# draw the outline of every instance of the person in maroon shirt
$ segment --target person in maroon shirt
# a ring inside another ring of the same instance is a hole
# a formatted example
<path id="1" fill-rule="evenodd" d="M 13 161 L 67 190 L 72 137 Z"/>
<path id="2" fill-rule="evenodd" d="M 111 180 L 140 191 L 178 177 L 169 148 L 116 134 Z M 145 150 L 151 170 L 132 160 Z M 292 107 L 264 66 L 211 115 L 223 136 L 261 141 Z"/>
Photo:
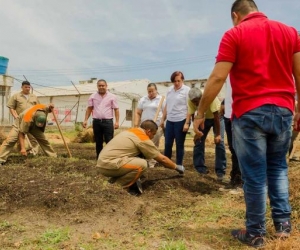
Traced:
<path id="1" fill-rule="evenodd" d="M 289 199 L 286 155 L 289 147 L 294 107 L 295 82 L 298 95 L 300 94 L 300 40 L 296 29 L 276 21 L 270 20 L 262 13 L 258 9 L 253 0 L 236 0 L 233 4 L 231 10 L 231 16 L 234 27 L 226 32 L 221 40 L 215 66 L 207 82 L 198 110 L 198 115 L 194 122 L 194 129 L 196 134 L 200 134 L 198 127 L 204 125 L 204 112 L 221 89 L 229 73 L 232 90 L 233 103 L 232 108 L 232 129 L 234 134 L 233 145 L 237 155 L 242 174 L 246 208 L 246 229 L 233 230 L 232 235 L 241 242 L 256 247 L 263 246 L 266 233 L 266 198 L 269 194 L 272 217 L 277 237 L 289 237 L 291 230 L 291 223 L 290 219 L 291 211 Z M 296 113 L 294 117 L 295 130 L 299 128 L 297 122 L 300 117 L 300 113 Z"/>

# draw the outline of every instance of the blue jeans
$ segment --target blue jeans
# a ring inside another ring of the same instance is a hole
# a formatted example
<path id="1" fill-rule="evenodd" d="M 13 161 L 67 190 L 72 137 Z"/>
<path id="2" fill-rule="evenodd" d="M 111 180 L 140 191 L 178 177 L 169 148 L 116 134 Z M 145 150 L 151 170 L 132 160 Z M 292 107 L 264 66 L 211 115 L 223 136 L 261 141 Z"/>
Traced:
<path id="1" fill-rule="evenodd" d="M 167 120 L 166 124 L 165 133 L 165 146 L 164 155 L 171 159 L 172 155 L 172 149 L 175 138 L 176 148 L 176 163 L 177 165 L 181 165 L 183 164 L 184 150 L 184 144 L 187 132 L 183 132 L 183 128 L 186 120 L 184 118 L 184 120 L 177 122 L 172 122 Z"/>
<path id="2" fill-rule="evenodd" d="M 195 143 L 193 154 L 193 163 L 195 168 L 199 173 L 203 173 L 208 169 L 205 165 L 205 141 L 209 132 L 212 127 L 213 129 L 214 135 L 216 135 L 216 130 L 214 122 L 214 119 L 205 119 L 204 129 L 203 131 L 200 127 L 199 130 L 204 134 L 201 138 L 201 140 L 197 140 Z M 221 141 L 219 144 L 215 144 L 215 171 L 217 175 L 217 176 L 221 176 L 225 175 L 226 165 L 226 154 L 224 142 L 224 120 L 222 116 L 220 118 L 220 123 Z"/>
<path id="3" fill-rule="evenodd" d="M 234 117 L 232 124 L 234 137 L 234 146 L 238 159 L 244 183 L 244 192 L 246 207 L 246 226 L 247 232 L 256 235 L 266 235 L 265 220 L 267 191 L 269 196 L 273 222 L 285 222 L 290 220 L 291 208 L 289 203 L 288 176 L 288 168 L 286 160 L 286 155 L 290 144 L 291 132 L 292 112 L 285 108 L 278 107 L 274 105 L 264 105 L 243 114 L 240 118 Z"/>

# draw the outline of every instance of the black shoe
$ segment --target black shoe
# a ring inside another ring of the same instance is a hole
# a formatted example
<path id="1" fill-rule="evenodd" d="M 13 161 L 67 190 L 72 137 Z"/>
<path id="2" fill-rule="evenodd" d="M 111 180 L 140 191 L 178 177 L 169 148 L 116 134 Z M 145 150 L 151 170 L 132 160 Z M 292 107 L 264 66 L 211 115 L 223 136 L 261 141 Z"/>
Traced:
<path id="1" fill-rule="evenodd" d="M 217 174 L 217 181 L 219 182 L 223 182 L 224 176 L 224 174 Z"/>
<path id="2" fill-rule="evenodd" d="M 137 187 L 139 192 L 142 194 L 143 193 L 142 184 L 140 178 L 135 182 L 137 183 L 135 183 Z"/>
<path id="3" fill-rule="evenodd" d="M 236 188 L 231 182 L 229 184 L 228 182 L 225 186 L 224 184 L 224 187 L 219 188 L 219 191 L 229 191 Z"/>
<path id="4" fill-rule="evenodd" d="M 241 178 L 241 175 L 237 174 L 235 176 L 231 177 L 231 181 L 233 185 L 240 186 L 244 183 L 243 182 Z"/>
<path id="5" fill-rule="evenodd" d="M 233 230 L 231 233 L 234 238 L 238 239 L 241 243 L 246 244 L 248 245 L 256 248 L 264 246 L 265 242 L 264 243 L 264 238 L 261 236 L 257 236 L 250 234 L 245 230 L 241 229 L 237 230 Z"/>
<path id="6" fill-rule="evenodd" d="M 134 184 L 129 187 L 128 192 L 132 195 L 137 196 L 142 194 L 143 192 L 142 185 L 140 179 L 138 179 Z"/>
<path id="7" fill-rule="evenodd" d="M 117 177 L 112 177 L 110 178 L 109 178 L 108 182 L 111 184 L 115 183 L 117 179 Z"/>
<path id="8" fill-rule="evenodd" d="M 291 230 L 291 225 L 290 221 L 285 221 L 287 222 L 274 222 L 275 229 L 276 231 L 275 236 L 279 238 L 288 238 L 290 236 Z"/>
<path id="9" fill-rule="evenodd" d="M 202 175 L 202 174 L 205 175 L 209 173 L 209 171 L 207 167 L 208 166 L 194 166 L 194 167 L 198 173 Z"/>
<path id="10" fill-rule="evenodd" d="M 202 175 L 206 175 L 209 174 L 209 170 L 204 168 L 202 169 L 196 169 L 198 173 Z"/>

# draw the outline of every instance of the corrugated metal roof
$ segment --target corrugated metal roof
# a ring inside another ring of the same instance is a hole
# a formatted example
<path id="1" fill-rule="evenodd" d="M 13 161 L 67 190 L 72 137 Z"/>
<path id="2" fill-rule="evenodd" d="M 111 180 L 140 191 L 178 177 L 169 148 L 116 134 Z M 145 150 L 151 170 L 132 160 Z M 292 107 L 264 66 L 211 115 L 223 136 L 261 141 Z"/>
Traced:
<path id="1" fill-rule="evenodd" d="M 33 93 L 37 96 L 61 96 L 78 95 L 78 91 L 81 94 L 91 94 L 97 91 L 97 87 L 95 83 L 87 83 L 85 84 L 79 84 L 75 85 L 75 88 L 73 85 L 69 86 L 53 87 L 35 88 L 33 89 Z M 141 85 L 145 88 L 143 88 L 143 92 L 145 92 L 145 89 L 150 80 L 146 79 L 141 79 L 139 80 L 132 80 L 113 82 L 108 82 L 108 89 L 114 89 L 120 91 L 129 92 L 133 92 L 137 91 L 137 85 Z"/>

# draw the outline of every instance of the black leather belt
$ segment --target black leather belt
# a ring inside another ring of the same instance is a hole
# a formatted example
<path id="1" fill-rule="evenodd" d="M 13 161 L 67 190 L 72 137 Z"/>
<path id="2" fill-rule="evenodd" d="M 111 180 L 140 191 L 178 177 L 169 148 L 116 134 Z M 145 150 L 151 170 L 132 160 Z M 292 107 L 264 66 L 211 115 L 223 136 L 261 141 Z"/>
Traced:
<path id="1" fill-rule="evenodd" d="M 100 122 L 106 122 L 114 120 L 112 118 L 110 119 L 99 119 L 93 118 L 93 120 Z"/>

